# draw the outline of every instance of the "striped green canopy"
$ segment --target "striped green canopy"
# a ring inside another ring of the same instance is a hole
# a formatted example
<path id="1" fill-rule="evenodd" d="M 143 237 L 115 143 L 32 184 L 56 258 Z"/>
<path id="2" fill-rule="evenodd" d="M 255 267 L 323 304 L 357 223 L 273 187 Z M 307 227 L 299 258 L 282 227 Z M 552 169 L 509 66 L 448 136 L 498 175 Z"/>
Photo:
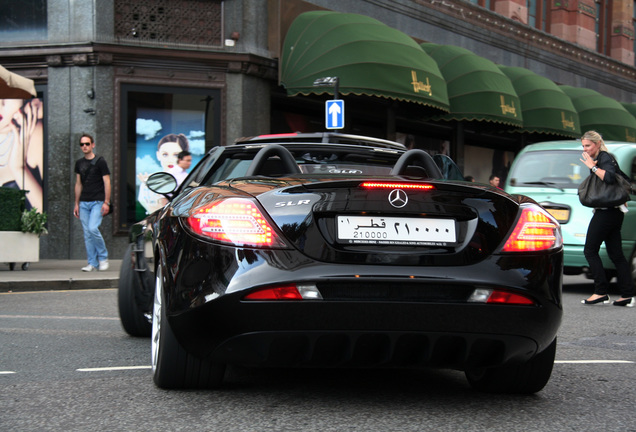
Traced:
<path id="1" fill-rule="evenodd" d="M 523 117 L 523 128 L 519 132 L 539 133 L 543 134 L 560 135 L 571 138 L 579 138 L 581 134 L 579 116 L 570 98 L 556 83 L 525 68 L 519 67 L 509 67 L 499 65 L 500 69 L 510 80 L 520 100 Z"/>
<path id="2" fill-rule="evenodd" d="M 484 121 L 504 124 L 519 127 L 523 127 L 523 118 L 519 99 L 510 80 L 494 63 L 463 48 L 450 45 L 441 45 L 430 43 L 424 43 L 420 45 L 437 63 L 447 84 L 451 113 L 437 117 L 443 120 L 472 121 Z"/>
<path id="3" fill-rule="evenodd" d="M 435 108 L 437 112 L 449 112 L 449 105 L 445 82 L 435 62 L 409 36 L 374 19 L 363 15 L 325 11 L 314 11 L 301 14 L 293 22 L 285 38 L 279 66 L 280 84 L 285 87 L 289 95 L 333 94 L 333 88 L 313 85 L 318 79 L 338 76 L 340 94 L 366 95 L 411 102 Z"/>
<path id="4" fill-rule="evenodd" d="M 583 133 L 589 130 L 594 130 L 600 133 L 605 140 L 636 142 L 636 119 L 617 101 L 611 98 L 604 96 L 598 92 L 590 89 L 562 85 L 560 87 L 570 98 L 579 115 L 581 126 L 581 130 Z"/>

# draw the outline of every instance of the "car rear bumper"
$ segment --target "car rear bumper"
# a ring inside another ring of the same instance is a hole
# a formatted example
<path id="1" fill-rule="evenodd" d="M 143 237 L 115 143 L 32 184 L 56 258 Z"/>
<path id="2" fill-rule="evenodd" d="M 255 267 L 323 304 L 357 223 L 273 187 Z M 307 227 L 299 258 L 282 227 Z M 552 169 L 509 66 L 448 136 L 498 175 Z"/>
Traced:
<path id="1" fill-rule="evenodd" d="M 190 354 L 213 361 L 257 366 L 402 367 L 430 366 L 460 369 L 495 366 L 517 361 L 526 361 L 545 349 L 555 338 L 561 322 L 562 251 L 520 256 L 515 254 L 495 256 L 471 266 L 437 267 L 327 264 L 280 253 L 270 254 L 266 251 L 250 251 L 249 260 L 231 261 L 238 253 L 216 261 L 212 264 L 229 263 L 225 269 L 215 268 L 213 279 L 208 272 L 197 270 L 203 278 L 195 280 L 193 268 L 211 267 L 209 263 L 183 256 L 183 267 L 165 281 L 167 318 L 177 339 Z M 245 300 L 245 296 L 256 288 L 290 283 L 315 284 L 323 295 L 323 300 Z M 535 306 L 473 303 L 466 301 L 475 288 L 497 288 L 524 294 L 535 301 Z"/>
<path id="2" fill-rule="evenodd" d="M 236 295 L 229 295 L 169 319 L 172 327 L 183 347 L 196 356 L 218 362 L 256 366 L 407 367 L 427 366 L 461 369 L 472 367 L 490 367 L 518 361 L 526 361 L 547 347 L 555 338 L 562 319 L 562 308 L 553 302 L 542 300 L 538 306 L 496 305 L 467 303 L 419 302 L 358 302 L 317 300 L 283 301 L 243 301 Z"/>
<path id="3" fill-rule="evenodd" d="M 566 245 L 564 247 L 564 270 L 565 274 L 580 274 L 584 272 L 583 269 L 589 267 L 589 264 L 584 255 L 584 245 Z M 615 267 L 608 255 L 603 243 L 599 251 L 599 255 L 603 263 L 603 267 L 607 269 L 615 269 Z M 630 256 L 629 251 L 627 254 L 624 247 L 624 254 L 628 257 Z"/>
<path id="4" fill-rule="evenodd" d="M 460 369 L 500 366 L 504 364 L 527 361 L 538 351 L 536 342 L 525 337 L 500 335 L 407 332 L 313 331 L 287 331 L 273 332 L 243 333 L 227 340 L 217 347 L 209 357 L 214 361 L 260 367 L 367 367 L 390 368 L 440 367 Z"/>

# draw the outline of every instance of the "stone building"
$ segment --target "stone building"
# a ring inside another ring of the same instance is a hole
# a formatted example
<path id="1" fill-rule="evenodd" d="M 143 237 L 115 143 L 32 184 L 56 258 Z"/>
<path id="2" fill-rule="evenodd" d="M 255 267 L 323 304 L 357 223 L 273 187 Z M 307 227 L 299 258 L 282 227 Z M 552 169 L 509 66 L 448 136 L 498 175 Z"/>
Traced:
<path id="1" fill-rule="evenodd" d="M 72 217 L 74 176 L 73 163 L 82 156 L 77 144 L 84 131 L 96 137 L 96 153 L 105 157 L 112 171 L 114 214 L 104 219 L 103 230 L 112 259 L 123 255 L 128 227 L 148 211 L 139 195 L 141 176 L 162 167 L 158 139 L 170 133 L 186 135 L 195 157 L 214 146 L 231 144 L 236 137 L 268 133 L 324 130 L 324 103 L 334 92 L 328 87 L 292 97 L 293 89 L 281 83 L 285 37 L 300 15 L 313 10 L 362 15 L 404 34 L 431 53 L 439 48 L 467 52 L 512 74 L 523 70 L 559 86 L 590 90 L 605 100 L 630 106 L 636 102 L 636 70 L 634 66 L 634 0 L 471 0 L 29 0 L 20 0 L 0 11 L 0 65 L 34 80 L 43 108 L 42 208 L 49 214 L 49 234 L 41 239 L 41 258 L 82 259 L 85 255 L 80 222 Z M 577 136 L 578 132 L 560 133 L 474 117 L 469 119 L 443 112 L 431 112 L 424 104 L 392 97 L 389 90 L 376 94 L 345 92 L 350 83 L 341 83 L 347 107 L 345 132 L 393 139 L 434 152 L 448 152 L 465 172 L 484 182 L 495 169 L 504 169 L 520 148 L 531 142 Z"/>

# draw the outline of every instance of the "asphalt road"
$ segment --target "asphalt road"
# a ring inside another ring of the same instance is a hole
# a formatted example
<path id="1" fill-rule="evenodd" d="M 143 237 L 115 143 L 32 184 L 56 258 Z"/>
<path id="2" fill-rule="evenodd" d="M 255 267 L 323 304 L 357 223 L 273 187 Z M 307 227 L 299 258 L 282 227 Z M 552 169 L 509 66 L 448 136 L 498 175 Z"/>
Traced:
<path id="1" fill-rule="evenodd" d="M 565 318 L 560 332 L 556 363 L 551 380 L 543 391 L 533 396 L 503 396 L 477 393 L 470 388 L 462 373 L 454 371 L 340 371 L 230 370 L 224 389 L 212 391 L 165 391 L 154 387 L 149 368 L 149 339 L 131 338 L 124 333 L 118 321 L 115 290 L 66 291 L 0 294 L 0 431 L 317 431 L 636 431 L 636 308 L 621 308 L 610 306 L 582 306 L 579 301 L 591 292 L 590 282 L 578 277 L 567 277 L 564 293 Z"/>

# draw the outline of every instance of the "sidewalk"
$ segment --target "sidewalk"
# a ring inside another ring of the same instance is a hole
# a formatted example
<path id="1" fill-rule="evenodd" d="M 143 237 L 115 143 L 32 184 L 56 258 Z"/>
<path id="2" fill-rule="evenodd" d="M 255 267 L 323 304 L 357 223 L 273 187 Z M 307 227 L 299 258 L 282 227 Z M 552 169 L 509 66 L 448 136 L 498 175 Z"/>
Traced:
<path id="1" fill-rule="evenodd" d="M 22 263 L 15 263 L 15 268 L 12 272 L 8 263 L 0 263 L 0 292 L 59 290 L 117 288 L 121 264 L 121 260 L 109 260 L 110 266 L 108 271 L 82 272 L 81 268 L 86 265 L 86 260 L 42 260 L 30 263 L 27 270 L 22 270 Z"/>

